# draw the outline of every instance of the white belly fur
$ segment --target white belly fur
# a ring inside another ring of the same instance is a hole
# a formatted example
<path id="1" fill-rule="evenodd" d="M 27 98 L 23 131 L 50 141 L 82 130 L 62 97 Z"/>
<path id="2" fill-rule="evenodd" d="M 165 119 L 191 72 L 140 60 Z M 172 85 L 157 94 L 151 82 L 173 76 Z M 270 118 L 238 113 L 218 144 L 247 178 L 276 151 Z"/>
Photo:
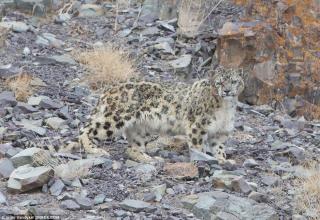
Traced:
<path id="1" fill-rule="evenodd" d="M 234 121 L 236 109 L 236 100 L 232 99 L 228 100 L 225 100 L 222 104 L 220 108 L 215 112 L 215 120 L 212 120 L 208 127 L 208 133 L 210 134 L 223 133 L 230 133 L 233 131 L 234 127 Z"/>

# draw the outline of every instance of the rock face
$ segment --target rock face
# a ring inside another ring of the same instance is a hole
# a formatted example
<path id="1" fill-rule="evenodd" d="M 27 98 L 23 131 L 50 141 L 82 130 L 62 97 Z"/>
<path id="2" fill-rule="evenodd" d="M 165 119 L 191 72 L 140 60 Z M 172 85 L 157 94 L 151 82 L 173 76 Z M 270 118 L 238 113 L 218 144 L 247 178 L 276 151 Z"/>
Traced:
<path id="1" fill-rule="evenodd" d="M 233 195 L 218 191 L 213 191 L 209 192 L 202 193 L 186 196 L 182 200 L 184 207 L 191 210 L 194 214 L 194 215 L 200 219 L 225 219 L 252 220 L 256 219 L 263 220 L 275 220 L 279 219 L 274 209 L 266 204 L 258 203 L 253 200 L 245 198 L 238 197 Z"/>
<path id="2" fill-rule="evenodd" d="M 297 114 L 304 115 L 309 118 L 320 118 L 320 92 L 318 84 L 320 77 L 319 71 L 320 57 L 319 51 L 320 49 L 319 39 L 320 27 L 319 17 L 320 13 L 318 5 L 319 1 L 315 0 L 294 2 L 289 0 L 275 2 L 271 1 L 248 1 L 236 0 L 237 3 L 245 6 L 246 12 L 243 18 L 244 22 L 225 23 L 223 27 L 219 32 L 219 37 L 217 51 L 217 56 L 220 64 L 231 67 L 243 67 L 249 71 L 246 84 L 246 88 L 241 97 L 242 100 L 252 104 L 262 104 L 274 101 L 278 103 L 284 102 L 285 110 L 290 114 Z M 293 105 L 293 110 L 288 108 Z"/>

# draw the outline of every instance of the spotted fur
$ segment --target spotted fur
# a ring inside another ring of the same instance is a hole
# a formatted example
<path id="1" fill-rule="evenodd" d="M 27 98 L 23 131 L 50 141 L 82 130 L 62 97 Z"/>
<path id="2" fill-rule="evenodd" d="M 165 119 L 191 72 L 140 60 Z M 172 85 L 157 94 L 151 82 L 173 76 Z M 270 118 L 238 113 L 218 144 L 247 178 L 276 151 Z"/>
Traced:
<path id="1" fill-rule="evenodd" d="M 174 87 L 170 87 L 155 83 L 147 82 L 133 82 L 121 83 L 108 90 L 102 95 L 98 104 L 94 111 L 89 122 L 84 128 L 80 137 L 80 140 L 86 152 L 91 153 L 107 154 L 106 152 L 95 145 L 92 140 L 95 139 L 100 141 L 113 138 L 122 135 L 126 137 L 129 143 L 128 153 L 132 155 L 143 154 L 145 159 L 149 157 L 145 153 L 145 146 L 147 142 L 147 135 L 154 134 L 182 134 L 187 136 L 189 147 L 196 148 L 204 152 L 215 155 L 219 160 L 224 160 L 225 156 L 223 143 L 232 131 L 235 113 L 236 104 L 239 93 L 243 90 L 244 84 L 241 75 L 241 71 L 229 69 L 224 69 L 220 67 L 214 71 L 213 76 L 208 79 L 204 79 L 196 82 L 192 85 L 187 85 Z"/>

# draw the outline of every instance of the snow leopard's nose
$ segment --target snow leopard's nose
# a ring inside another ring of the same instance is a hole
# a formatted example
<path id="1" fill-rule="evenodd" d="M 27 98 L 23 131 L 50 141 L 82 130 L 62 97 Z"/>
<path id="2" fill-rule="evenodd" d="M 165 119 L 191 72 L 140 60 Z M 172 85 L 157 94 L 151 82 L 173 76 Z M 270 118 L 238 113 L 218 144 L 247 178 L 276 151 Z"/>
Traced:
<path id="1" fill-rule="evenodd" d="M 224 91 L 226 95 L 230 95 L 228 94 L 232 91 L 230 90 L 226 90 Z"/>

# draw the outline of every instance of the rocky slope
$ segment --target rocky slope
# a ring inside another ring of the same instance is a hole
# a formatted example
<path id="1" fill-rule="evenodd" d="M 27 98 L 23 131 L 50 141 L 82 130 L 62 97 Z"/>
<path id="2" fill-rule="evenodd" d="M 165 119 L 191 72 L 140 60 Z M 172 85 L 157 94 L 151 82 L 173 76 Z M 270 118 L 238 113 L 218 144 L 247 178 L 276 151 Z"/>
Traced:
<path id="1" fill-rule="evenodd" d="M 170 20 L 174 14 L 154 11 L 148 7 L 141 11 L 137 4 L 116 13 L 115 6 L 108 2 L 84 1 L 65 6 L 63 10 L 58 11 L 60 1 L 44 2 L 36 5 L 28 5 L 37 2 L 20 0 L 10 3 L 16 8 L 8 7 L 10 1 L 0 6 L 5 11 L 0 26 L 0 79 L 0 216 L 29 215 L 66 219 L 233 219 L 305 219 L 318 217 L 315 209 L 299 210 L 297 179 L 308 177 L 309 172 L 304 165 L 317 162 L 320 154 L 320 123 L 316 121 L 307 121 L 302 117 L 293 118 L 266 105 L 252 106 L 238 102 L 236 130 L 226 144 L 228 162 L 220 166 L 214 158 L 196 151 L 187 152 L 184 137 L 166 138 L 160 137 L 149 144 L 149 154 L 165 160 L 151 164 L 140 164 L 127 159 L 124 153 L 127 143 L 121 139 L 113 143 L 100 143 L 101 147 L 107 148 L 111 153 L 111 158 L 81 157 L 81 153 L 53 153 L 52 149 L 76 144 L 79 129 L 85 122 L 90 111 L 97 101 L 98 95 L 87 87 L 81 80 L 87 70 L 74 59 L 73 54 L 80 49 L 88 49 L 111 42 L 128 50 L 137 61 L 141 77 L 148 80 L 169 82 L 184 80 L 188 82 L 204 76 L 211 63 L 217 62 L 214 55 L 218 43 L 219 31 L 224 23 L 236 21 L 244 9 L 226 1 L 217 8 L 200 34 L 192 39 L 178 36 L 176 19 Z M 22 72 L 33 75 L 31 84 L 35 93 L 25 101 L 17 101 L 13 93 L 8 89 L 6 80 Z M 117 32 L 113 29 L 117 18 Z M 28 14 L 31 6 L 33 14 Z"/>

